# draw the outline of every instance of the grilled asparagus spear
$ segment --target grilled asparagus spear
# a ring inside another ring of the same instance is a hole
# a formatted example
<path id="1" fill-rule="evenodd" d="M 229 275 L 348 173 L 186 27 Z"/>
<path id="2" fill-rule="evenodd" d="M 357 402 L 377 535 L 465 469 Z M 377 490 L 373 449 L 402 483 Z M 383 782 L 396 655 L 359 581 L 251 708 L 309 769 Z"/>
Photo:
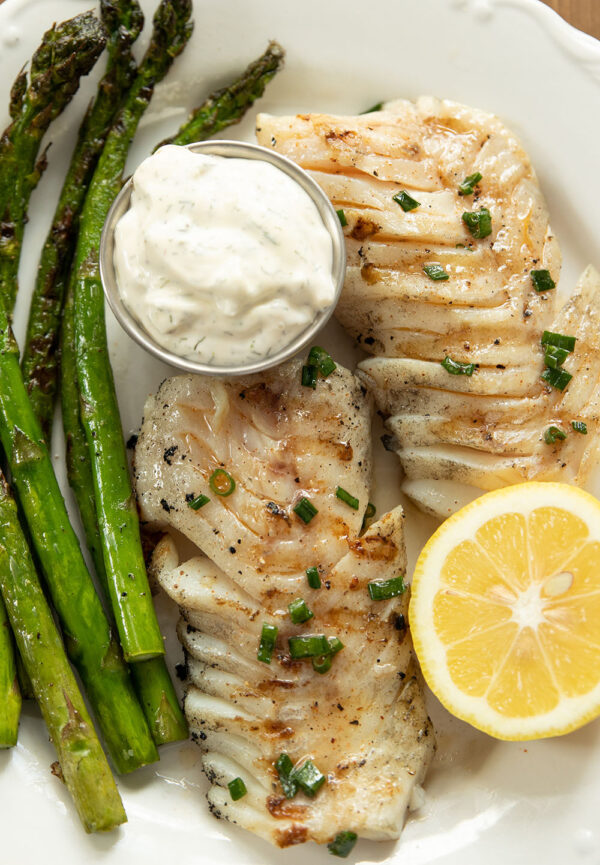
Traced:
<path id="1" fill-rule="evenodd" d="M 45 167 L 45 155 L 38 157 L 41 141 L 51 121 L 58 116 L 78 89 L 80 77 L 90 71 L 103 49 L 106 41 L 104 28 L 92 12 L 86 12 L 51 28 L 45 33 L 41 44 L 33 56 L 28 80 L 25 71 L 21 72 L 14 83 L 11 93 L 10 108 L 11 123 L 0 138 L 0 299 L 10 316 L 16 298 L 18 265 L 29 198 Z"/>
<path id="2" fill-rule="evenodd" d="M 155 15 L 153 38 L 113 128 L 109 134 L 90 185 L 82 214 L 73 272 L 76 370 L 80 394 L 80 416 L 85 433 L 93 472 L 95 504 L 111 604 L 126 659 L 132 662 L 144 660 L 165 651 L 150 593 L 140 541 L 138 517 L 130 479 L 106 337 L 103 292 L 98 270 L 98 253 L 101 231 L 107 212 L 122 184 L 122 177 L 129 146 L 141 118 L 150 101 L 155 84 L 165 75 L 174 59 L 183 49 L 191 33 L 189 21 L 191 0 L 162 0 Z"/>
<path id="3" fill-rule="evenodd" d="M 22 660 L 31 680 L 34 692 L 58 756 L 63 778 L 71 794 L 85 829 L 89 832 L 111 830 L 127 819 L 112 775 L 69 663 L 38 577 L 24 536 L 19 523 L 16 506 L 3 476 L 0 471 L 0 600 L 4 597 Z"/>

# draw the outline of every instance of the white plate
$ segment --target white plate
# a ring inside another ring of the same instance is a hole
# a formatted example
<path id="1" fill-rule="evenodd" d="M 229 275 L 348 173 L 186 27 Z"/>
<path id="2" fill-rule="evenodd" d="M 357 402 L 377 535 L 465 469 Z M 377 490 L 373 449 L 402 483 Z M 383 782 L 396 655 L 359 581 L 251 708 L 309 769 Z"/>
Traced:
<path id="1" fill-rule="evenodd" d="M 287 50 L 287 63 L 259 107 L 272 113 L 320 110 L 355 113 L 382 99 L 426 93 L 449 97 L 497 113 L 520 135 L 537 168 L 564 256 L 563 282 L 570 285 L 590 259 L 600 266 L 597 238 L 600 213 L 597 154 L 600 135 L 600 43 L 572 29 L 537 0 L 372 0 L 367 5 L 339 0 L 305 0 L 293 5 L 279 0 L 198 2 L 193 40 L 157 92 L 131 152 L 130 170 L 212 89 L 223 84 L 263 50 L 269 38 L 277 38 Z M 454 720 L 432 699 L 431 712 L 438 731 L 438 752 L 428 777 L 426 805 L 409 820 L 399 844 L 359 842 L 348 861 L 451 865 L 600 864 L 600 721 L 561 739 L 532 743 L 500 743 Z M 107 837 L 85 837 L 66 792 L 48 770 L 55 756 L 34 706 L 25 709 L 18 747 L 0 754 L 1 862 L 10 865 L 102 863 L 106 865 L 159 865 L 184 859 L 198 865 L 262 865 L 336 862 L 315 845 L 281 851 L 207 814 L 197 749 L 189 743 L 164 749 L 160 763 L 119 781 L 130 822 Z M 21 272 L 22 286 L 16 321 L 17 336 L 22 338 L 31 283 L 82 110 L 93 89 L 91 81 L 51 130 L 50 166 L 33 197 Z M 90 0 L 6 0 L 0 8 L 0 129 L 6 125 L 9 86 L 48 25 L 90 7 Z M 110 341 L 126 436 L 138 427 L 145 397 L 169 371 L 143 353 L 109 320 Z M 380 510 L 398 501 L 396 459 L 384 454 L 376 472 L 387 481 L 376 490 Z M 434 525 L 408 508 L 409 552 L 413 558 Z M 354 352 L 333 324 L 327 338 L 343 362 L 353 363 Z M 231 137 L 252 139 L 252 116 L 232 131 Z M 53 451 L 62 483 L 64 478 L 61 436 L 55 435 Z M 172 630 L 174 611 L 161 601 L 161 614 L 166 630 Z M 171 638 L 169 659 L 175 664 L 180 654 Z M 150 18 L 153 3 L 143 2 Z"/>

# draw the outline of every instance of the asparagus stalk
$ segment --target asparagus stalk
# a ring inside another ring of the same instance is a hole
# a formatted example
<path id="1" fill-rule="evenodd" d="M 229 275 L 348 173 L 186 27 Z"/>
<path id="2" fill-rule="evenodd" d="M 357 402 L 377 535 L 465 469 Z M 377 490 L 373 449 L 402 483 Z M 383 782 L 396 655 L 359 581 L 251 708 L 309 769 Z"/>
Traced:
<path id="1" fill-rule="evenodd" d="M 31 679 L 34 692 L 58 756 L 63 778 L 72 796 L 83 825 L 88 832 L 109 830 L 126 821 L 124 809 L 110 769 L 64 651 L 63 645 L 41 586 L 24 536 L 19 523 L 16 506 L 4 478 L 0 472 L 0 589 L 5 600 L 23 663 Z"/>
<path id="2" fill-rule="evenodd" d="M 16 744 L 21 706 L 21 694 L 17 678 L 16 659 L 13 640 L 7 613 L 0 593 L 0 748 L 10 748 Z M 1 569 L 2 546 L 2 521 L 0 512 L 0 567 Z"/>
<path id="3" fill-rule="evenodd" d="M 101 585 L 108 600 L 109 593 L 96 516 L 93 487 L 93 478 L 85 434 L 81 425 L 79 411 L 79 393 L 76 374 L 73 309 L 73 292 L 69 289 L 64 307 L 61 330 L 61 394 L 62 416 L 67 448 L 67 470 L 69 481 L 77 501 L 87 541 Z M 167 668 L 163 658 L 150 659 L 130 665 L 133 684 L 143 709 L 156 745 L 187 739 L 188 728 Z"/>
<path id="4" fill-rule="evenodd" d="M 29 84 L 24 70 L 18 75 L 11 92 L 10 115 L 13 120 L 0 139 L 0 300 L 10 315 L 17 294 L 17 272 L 29 198 L 45 167 L 46 162 L 44 153 L 38 160 L 39 147 L 50 122 L 58 116 L 78 89 L 80 77 L 90 71 L 104 47 L 106 39 L 103 26 L 90 11 L 53 27 L 45 33 L 41 44 L 32 57 Z"/>
<path id="5" fill-rule="evenodd" d="M 187 120 L 173 137 L 162 142 L 162 144 L 185 145 L 207 139 L 240 120 L 255 101 L 263 95 L 266 86 L 275 75 L 281 66 L 284 58 L 284 51 L 277 42 L 271 41 L 264 53 L 249 65 L 239 78 L 226 87 L 216 91 L 207 98 L 204 103 L 194 110 Z"/>
<path id="6" fill-rule="evenodd" d="M 76 370 L 80 393 L 80 416 L 85 433 L 93 472 L 95 504 L 111 604 L 125 656 L 128 661 L 137 662 L 163 652 L 163 643 L 151 597 L 140 540 L 138 517 L 130 477 L 106 338 L 103 292 L 98 270 L 98 251 L 102 227 L 109 208 L 122 183 L 122 177 L 129 146 L 141 118 L 150 101 L 155 84 L 165 75 L 174 59 L 183 49 L 191 33 L 191 26 L 188 22 L 191 11 L 191 0 L 162 0 L 155 15 L 152 39 L 137 76 L 106 142 L 91 183 L 82 214 L 74 268 L 74 312 L 76 347 Z"/>
<path id="7" fill-rule="evenodd" d="M 4 308 L 0 306 L 0 443 L 4 449 L 31 539 L 55 608 L 62 624 L 69 656 L 79 671 L 117 771 L 126 772 L 157 759 L 157 753 L 141 708 L 135 696 L 127 670 L 84 561 L 77 538 L 71 526 L 40 427 L 33 413 L 19 369 L 17 346 Z"/>
<path id="8" fill-rule="evenodd" d="M 143 16 L 136 0 L 101 0 L 101 19 L 108 34 L 108 64 L 93 104 L 85 115 L 49 232 L 42 251 L 31 304 L 21 367 L 34 410 L 48 439 L 52 422 L 58 379 L 58 345 L 60 322 L 70 263 L 76 242 L 78 221 L 89 183 L 107 135 L 125 93 L 133 81 L 137 69 L 130 49 L 143 27 Z"/>

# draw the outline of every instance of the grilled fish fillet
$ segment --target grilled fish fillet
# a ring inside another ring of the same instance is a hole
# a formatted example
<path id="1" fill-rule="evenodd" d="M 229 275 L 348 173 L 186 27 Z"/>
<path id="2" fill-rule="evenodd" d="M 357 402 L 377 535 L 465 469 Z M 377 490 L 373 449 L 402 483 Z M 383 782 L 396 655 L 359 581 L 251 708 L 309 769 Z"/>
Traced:
<path id="1" fill-rule="evenodd" d="M 398 838 L 413 794 L 422 781 L 434 747 L 433 732 L 425 710 L 422 685 L 407 625 L 408 592 L 389 601 L 370 601 L 367 583 L 406 572 L 402 509 L 392 511 L 360 534 L 370 483 L 370 404 L 356 378 L 340 367 L 313 390 L 301 386 L 301 362 L 291 362 L 266 374 L 224 382 L 196 375 L 168 379 L 147 405 L 135 457 L 137 492 L 143 518 L 155 528 L 179 530 L 202 551 L 182 564 L 173 540 L 166 535 L 154 552 L 156 578 L 181 608 L 179 635 L 188 657 L 189 679 L 185 708 L 193 736 L 205 753 L 202 763 L 212 785 L 208 795 L 212 811 L 282 847 L 307 841 L 328 842 L 340 831 L 351 830 L 370 839 Z M 302 793 L 286 800 L 274 764 L 283 752 L 298 766 L 309 757 L 328 780 L 313 800 Z M 287 638 L 310 633 L 338 637 L 344 645 L 325 675 L 314 672 L 310 660 L 292 660 Z M 256 660 L 263 622 L 280 629 L 271 664 Z M 236 490 L 226 498 L 213 495 L 208 486 L 211 473 L 222 466 L 235 478 Z M 303 624 L 293 625 L 287 604 L 303 597 L 315 616 Z M 307 525 L 292 510 L 301 498 L 309 498 L 319 512 Z M 226 785 L 237 777 L 244 779 L 248 794 L 234 802 Z M 318 565 L 323 587 L 309 589 L 305 569 Z M 334 495 L 338 485 L 360 500 L 356 511 Z M 187 499 L 204 492 L 212 500 L 197 511 L 190 508 Z"/>
<path id="2" fill-rule="evenodd" d="M 398 452 L 406 475 L 404 490 L 423 508 L 442 518 L 478 490 L 536 478 L 584 483 L 597 455 L 596 363 L 589 317 L 597 307 L 597 273 L 587 270 L 566 310 L 558 311 L 557 291 L 535 293 L 530 271 L 547 270 L 558 283 L 561 253 L 548 222 L 547 209 L 530 161 L 516 138 L 495 116 L 449 101 L 424 97 L 414 103 L 402 100 L 384 105 L 384 110 L 354 117 L 314 114 L 289 117 L 257 116 L 257 141 L 291 158 L 310 171 L 346 219 L 347 279 L 335 316 L 371 357 L 359 364 L 357 375 L 370 389 L 390 431 L 388 446 Z M 580 370 L 563 395 L 539 379 L 544 367 L 540 337 L 546 329 L 580 336 L 566 369 Z M 572 435 L 552 448 L 542 440 L 545 429 L 560 422 L 570 430 L 570 420 L 587 418 L 588 436 Z M 484 207 L 492 213 L 492 235 L 482 239 L 472 238 L 461 216 Z M 477 364 L 472 376 L 450 374 L 440 364 L 447 355 L 457 362 Z M 483 176 L 472 195 L 460 196 L 457 189 L 464 179 L 477 171 Z M 406 213 L 392 196 L 404 190 L 421 205 Z M 425 264 L 440 264 L 450 278 L 433 282 L 422 269 Z"/>

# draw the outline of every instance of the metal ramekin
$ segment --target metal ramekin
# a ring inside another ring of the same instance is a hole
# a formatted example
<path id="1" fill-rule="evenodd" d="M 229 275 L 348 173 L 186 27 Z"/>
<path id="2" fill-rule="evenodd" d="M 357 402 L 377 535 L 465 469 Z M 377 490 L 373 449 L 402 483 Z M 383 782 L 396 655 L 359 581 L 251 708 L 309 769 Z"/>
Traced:
<path id="1" fill-rule="evenodd" d="M 115 226 L 121 217 L 128 209 L 134 180 L 129 179 L 113 202 L 104 225 L 100 245 L 100 273 L 105 295 L 112 310 L 123 329 L 146 350 L 172 366 L 191 372 L 213 375 L 239 375 L 259 372 L 277 365 L 293 356 L 313 341 L 315 336 L 332 315 L 339 298 L 344 282 L 346 257 L 343 231 L 337 214 L 326 195 L 306 172 L 290 160 L 269 149 L 250 143 L 225 140 L 216 140 L 187 145 L 190 150 L 218 156 L 257 159 L 270 163 L 283 171 L 300 185 L 314 202 L 331 237 L 333 249 L 332 272 L 335 285 L 335 296 L 330 306 L 318 314 L 312 323 L 290 343 L 275 354 L 260 360 L 237 366 L 210 365 L 183 358 L 161 347 L 128 310 L 122 300 L 117 283 L 113 259 Z"/>

